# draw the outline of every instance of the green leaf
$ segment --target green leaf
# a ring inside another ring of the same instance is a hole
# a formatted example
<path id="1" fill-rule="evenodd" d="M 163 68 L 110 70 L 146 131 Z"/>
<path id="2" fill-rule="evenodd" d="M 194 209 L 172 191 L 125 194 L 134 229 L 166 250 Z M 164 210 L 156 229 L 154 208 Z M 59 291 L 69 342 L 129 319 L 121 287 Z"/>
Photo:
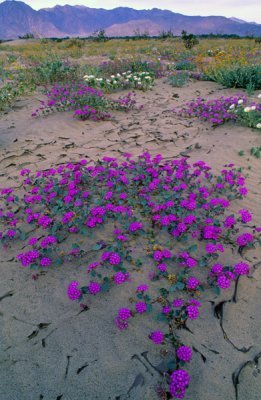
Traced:
<path id="1" fill-rule="evenodd" d="M 153 308 L 151 304 L 147 304 L 147 311 L 145 312 L 149 313 L 152 312 L 152 308 Z"/>
<path id="2" fill-rule="evenodd" d="M 214 293 L 218 295 L 220 295 L 221 291 L 219 287 L 215 286 L 212 288 Z"/>
<path id="3" fill-rule="evenodd" d="M 176 284 L 176 288 L 180 290 L 183 290 L 185 288 L 185 284 L 182 282 L 177 282 Z"/>
<path id="4" fill-rule="evenodd" d="M 96 243 L 92 248 L 92 250 L 97 251 L 101 249 L 102 248 L 102 244 L 98 243 Z"/>
<path id="5" fill-rule="evenodd" d="M 108 292 L 110 287 L 109 283 L 106 283 L 101 286 L 101 291 L 104 292 Z"/>
<path id="6" fill-rule="evenodd" d="M 21 232 L 20 235 L 20 240 L 24 241 L 25 239 L 26 241 L 26 236 L 25 232 Z"/>
<path id="7" fill-rule="evenodd" d="M 171 370 L 175 370 L 177 366 L 175 361 L 173 360 L 172 360 L 168 362 L 167 365 L 167 369 L 173 371 Z"/>
<path id="8" fill-rule="evenodd" d="M 172 285 L 169 289 L 169 292 L 172 293 L 176 290 L 176 284 Z"/>
<path id="9" fill-rule="evenodd" d="M 162 321 L 166 322 L 167 320 L 166 316 L 163 314 L 161 313 L 157 315 L 157 320 L 160 322 L 164 322 Z"/>
<path id="10" fill-rule="evenodd" d="M 188 251 L 189 253 L 197 251 L 198 247 L 196 244 L 193 245 L 188 248 Z"/>

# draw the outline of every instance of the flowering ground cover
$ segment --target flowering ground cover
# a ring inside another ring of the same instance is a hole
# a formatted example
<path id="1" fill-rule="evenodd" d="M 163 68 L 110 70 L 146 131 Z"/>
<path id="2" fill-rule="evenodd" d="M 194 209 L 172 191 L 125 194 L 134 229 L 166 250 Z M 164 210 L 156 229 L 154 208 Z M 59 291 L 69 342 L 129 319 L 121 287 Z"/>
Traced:
<path id="1" fill-rule="evenodd" d="M 99 43 L 76 40 L 58 43 L 45 42 L 13 47 L 0 46 L 7 56 L 0 60 L 0 109 L 4 110 L 0 122 L 0 233 L 1 255 L 0 306 L 1 330 L 0 397 L 9 395 L 22 400 L 76 398 L 118 399 L 148 400 L 178 398 L 208 400 L 259 398 L 259 284 L 260 280 L 258 254 L 259 249 L 258 194 L 260 147 L 260 95 L 253 91 L 258 88 L 260 51 L 251 39 L 223 40 L 200 40 L 199 44 L 187 51 L 179 39 L 163 41 L 153 39 Z M 55 113 L 49 118 L 34 118 L 54 111 L 70 111 L 66 113 Z M 237 91 L 220 87 L 209 79 L 229 88 L 240 87 Z M 49 51 L 52 45 L 52 59 L 46 59 L 45 52 Z M 23 94 L 34 94 L 15 102 Z"/>
<path id="2" fill-rule="evenodd" d="M 164 378 L 155 389 L 158 394 L 167 398 L 183 399 L 190 381 L 189 363 L 193 355 L 193 349 L 182 341 L 182 330 L 189 329 L 187 323 L 203 316 L 200 311 L 205 293 L 211 291 L 217 294 L 233 285 L 237 285 L 240 278 L 250 273 L 251 267 L 245 259 L 246 250 L 257 245 L 260 228 L 251 225 L 252 213 L 243 207 L 235 214 L 230 211 L 231 204 L 247 196 L 245 177 L 233 164 L 226 165 L 216 177 L 212 172 L 211 167 L 202 160 L 191 164 L 185 157 L 165 162 L 160 154 L 153 156 L 144 151 L 136 160 L 127 152 L 122 160 L 111 157 L 105 157 L 95 164 L 89 164 L 83 159 L 77 163 L 69 163 L 32 174 L 28 168 L 21 171 L 22 192 L 19 196 L 13 188 L 1 189 L 1 242 L 5 249 L 12 247 L 13 241 L 24 240 L 24 250 L 16 256 L 21 268 L 30 268 L 36 280 L 41 269 L 60 268 L 65 263 L 86 265 L 86 282 L 69 281 L 67 295 L 71 301 L 78 301 L 82 308 L 89 308 L 89 298 L 116 289 L 121 290 L 132 281 L 132 274 L 150 265 L 147 279 L 143 278 L 138 284 L 129 304 L 120 304 L 120 308 L 115 311 L 115 324 L 119 331 L 125 331 L 130 325 L 140 323 L 142 318 L 155 319 L 162 325 L 159 330 L 148 332 L 148 338 L 157 346 L 166 348 L 163 369 Z M 225 255 L 232 251 L 234 255 L 234 264 L 227 264 Z"/>
<path id="3" fill-rule="evenodd" d="M 187 103 L 185 107 L 175 110 L 178 114 L 190 117 L 197 117 L 204 121 L 210 122 L 214 127 L 225 123 L 226 122 L 233 121 L 251 128 L 261 129 L 261 105 L 260 101 L 257 102 L 250 99 L 243 95 L 244 96 L 231 96 L 226 98 L 223 96 L 214 100 L 205 100 L 201 98 L 198 98 L 194 101 Z M 257 100 L 261 99 L 261 94 L 258 94 Z"/>

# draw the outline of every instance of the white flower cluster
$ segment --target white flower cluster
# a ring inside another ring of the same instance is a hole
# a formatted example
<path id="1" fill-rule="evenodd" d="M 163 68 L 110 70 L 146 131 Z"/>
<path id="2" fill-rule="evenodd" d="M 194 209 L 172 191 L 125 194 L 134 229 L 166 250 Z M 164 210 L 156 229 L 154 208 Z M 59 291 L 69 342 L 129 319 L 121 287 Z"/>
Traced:
<path id="1" fill-rule="evenodd" d="M 228 112 L 234 113 L 236 114 L 238 119 L 248 126 L 254 128 L 261 129 L 261 113 L 260 108 L 257 103 L 256 103 L 252 105 L 246 106 L 243 99 L 238 99 L 237 104 L 235 103 L 231 104 Z M 261 99 L 261 92 L 257 97 L 257 99 Z"/>
<path id="2" fill-rule="evenodd" d="M 122 73 L 123 74 L 118 73 L 115 75 L 111 75 L 111 78 L 96 77 L 93 75 L 85 75 L 84 78 L 88 85 L 94 87 L 98 87 L 109 90 L 109 89 L 126 88 L 134 88 L 138 89 L 145 90 L 151 89 L 154 82 L 154 76 L 149 72 L 142 72 L 132 73 L 131 71 L 127 71 Z"/>

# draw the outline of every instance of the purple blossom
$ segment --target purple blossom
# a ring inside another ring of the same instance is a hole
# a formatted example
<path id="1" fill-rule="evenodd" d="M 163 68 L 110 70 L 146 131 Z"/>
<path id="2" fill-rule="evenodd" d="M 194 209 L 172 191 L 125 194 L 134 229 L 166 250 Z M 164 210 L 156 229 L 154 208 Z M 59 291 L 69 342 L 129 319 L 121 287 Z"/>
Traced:
<path id="1" fill-rule="evenodd" d="M 144 313 L 145 311 L 146 313 L 147 307 L 147 306 L 145 302 L 139 302 L 137 303 L 136 303 L 135 307 L 137 312 L 140 314 Z"/>
<path id="2" fill-rule="evenodd" d="M 161 344 L 164 340 L 164 334 L 160 331 L 155 331 L 151 333 L 149 337 L 153 342 L 157 345 Z"/>
<path id="3" fill-rule="evenodd" d="M 118 310 L 118 318 L 119 318 L 124 321 L 129 319 L 132 316 L 131 311 L 130 309 L 126 308 L 122 308 Z"/>
<path id="4" fill-rule="evenodd" d="M 95 295 L 101 291 L 101 287 L 99 283 L 97 282 L 90 282 L 89 287 L 88 285 L 89 292 L 90 294 Z"/>
<path id="5" fill-rule="evenodd" d="M 234 268 L 234 272 L 238 275 L 246 275 L 248 274 L 250 269 L 249 265 L 243 262 L 242 262 L 235 264 Z"/>
<path id="6" fill-rule="evenodd" d="M 70 300 L 74 301 L 80 298 L 81 296 L 81 292 L 78 288 L 79 282 L 77 281 L 73 281 L 69 284 L 68 288 L 67 293 Z"/>
<path id="7" fill-rule="evenodd" d="M 177 355 L 179 359 L 183 361 L 188 362 L 191 360 L 192 356 L 192 349 L 190 347 L 186 346 L 180 346 L 177 350 Z"/>

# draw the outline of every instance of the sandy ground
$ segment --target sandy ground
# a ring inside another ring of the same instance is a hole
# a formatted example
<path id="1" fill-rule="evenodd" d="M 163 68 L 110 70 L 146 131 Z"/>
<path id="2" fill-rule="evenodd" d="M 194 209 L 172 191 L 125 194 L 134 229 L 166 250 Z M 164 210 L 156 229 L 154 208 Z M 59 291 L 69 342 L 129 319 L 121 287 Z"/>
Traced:
<path id="1" fill-rule="evenodd" d="M 126 332 L 118 332 L 113 322 L 119 304 L 126 307 L 132 291 L 131 285 L 124 290 L 115 288 L 107 294 L 91 299 L 90 310 L 80 313 L 79 306 L 66 298 L 67 283 L 74 279 L 87 283 L 84 268 L 67 265 L 50 270 L 36 281 L 32 280 L 30 271 L 19 268 L 14 258 L 23 244 L 17 243 L 12 250 L 0 251 L 0 400 L 126 400 L 157 400 L 153 386 L 162 379 L 156 367 L 162 361 L 157 348 L 146 338 L 152 329 L 160 329 L 160 324 L 143 318 L 140 324 L 136 320 Z M 193 119 L 189 120 L 176 116 L 171 110 L 178 105 L 198 97 L 218 97 L 224 94 L 233 94 L 239 91 L 225 90 L 208 82 L 195 82 L 184 88 L 173 88 L 159 80 L 151 92 L 137 93 L 137 102 L 145 108 L 125 114 L 116 112 L 113 120 L 100 123 L 76 121 L 70 113 L 58 113 L 42 118 L 31 119 L 31 114 L 37 107 L 41 95 L 35 95 L 18 101 L 12 110 L 0 116 L 0 188 L 19 185 L 18 175 L 20 168 L 43 169 L 70 161 L 77 161 L 82 158 L 96 160 L 104 155 L 117 156 L 127 151 L 137 155 L 145 150 L 155 154 L 161 153 L 166 159 L 185 154 L 193 161 L 203 159 L 217 171 L 225 164 L 231 162 L 246 169 L 249 195 L 240 205 L 253 213 L 253 223 L 260 226 L 260 161 L 249 154 L 250 147 L 261 146 L 260 133 L 242 127 L 227 125 L 214 129 Z M 226 291 L 220 296 L 206 295 L 203 300 L 201 316 L 189 326 L 193 333 L 182 331 L 181 336 L 187 344 L 196 348 L 189 370 L 191 374 L 191 383 L 186 396 L 186 400 L 259 400 L 261 395 L 261 327 L 260 320 L 261 298 L 260 252 L 254 250 L 246 254 L 252 266 L 251 275 L 240 280 L 235 302 L 233 298 L 234 289 Z M 245 156 L 238 156 L 239 150 L 244 150 Z M 235 211 L 240 206 L 235 203 Z"/>

